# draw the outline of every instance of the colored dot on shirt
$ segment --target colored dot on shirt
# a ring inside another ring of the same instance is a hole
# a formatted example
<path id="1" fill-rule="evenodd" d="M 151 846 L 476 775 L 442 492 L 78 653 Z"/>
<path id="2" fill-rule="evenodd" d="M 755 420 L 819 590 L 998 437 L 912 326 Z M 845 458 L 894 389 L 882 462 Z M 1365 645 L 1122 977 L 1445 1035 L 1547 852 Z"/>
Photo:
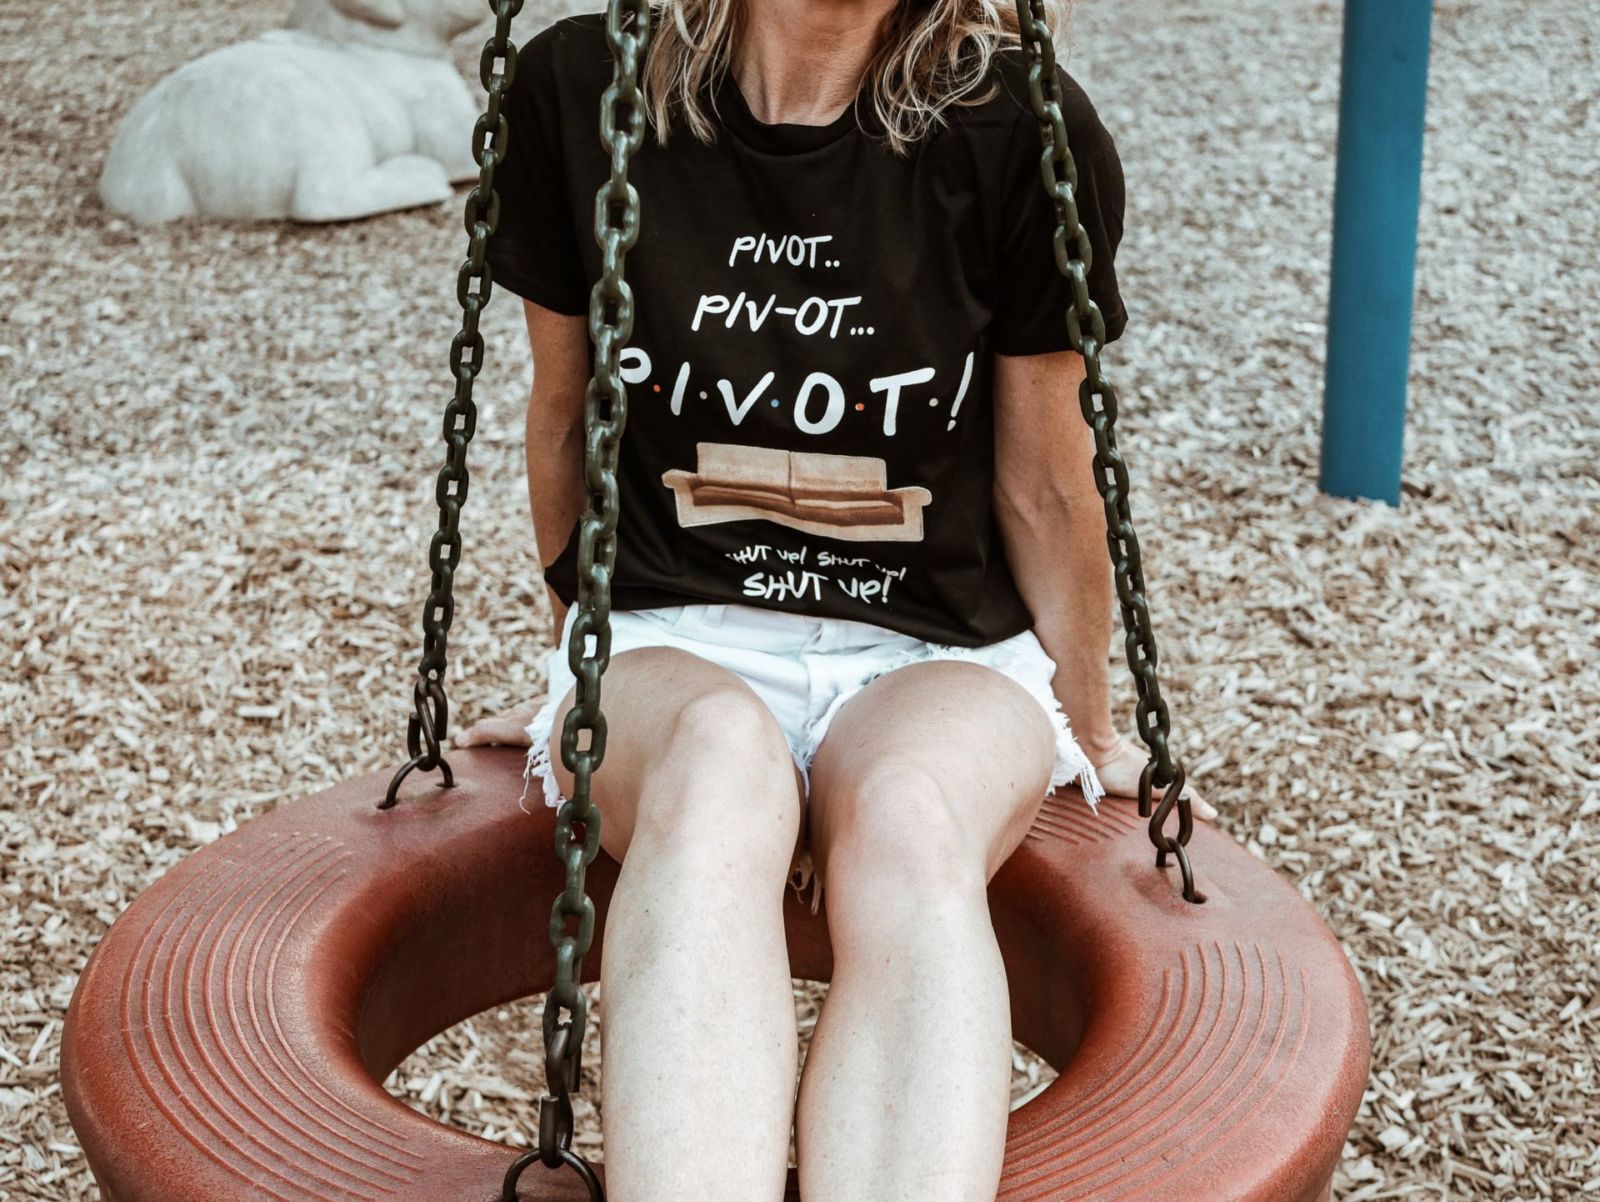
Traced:
<path id="1" fill-rule="evenodd" d="M 936 407 L 939 403 L 939 399 L 935 397 L 930 399 L 929 403 L 931 407 Z"/>
<path id="2" fill-rule="evenodd" d="M 865 407 L 864 403 L 857 402 L 854 407 L 857 412 L 864 411 Z"/>
<path id="3" fill-rule="evenodd" d="M 780 407 L 780 402 L 778 398 L 773 398 L 770 402 L 771 407 L 776 408 Z"/>
<path id="4" fill-rule="evenodd" d="M 661 385 L 658 383 L 652 386 L 652 390 L 657 393 L 661 393 Z"/>
<path id="5" fill-rule="evenodd" d="M 699 397 L 702 399 L 707 399 L 708 393 L 704 390 L 699 390 Z"/>

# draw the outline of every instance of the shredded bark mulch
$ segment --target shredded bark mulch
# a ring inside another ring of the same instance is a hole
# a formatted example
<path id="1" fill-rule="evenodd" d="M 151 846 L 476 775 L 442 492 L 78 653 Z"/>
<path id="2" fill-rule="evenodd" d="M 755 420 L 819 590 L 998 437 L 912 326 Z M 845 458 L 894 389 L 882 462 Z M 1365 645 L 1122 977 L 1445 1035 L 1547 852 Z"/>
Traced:
<path id="1" fill-rule="evenodd" d="M 1132 325 L 1112 353 L 1175 735 L 1228 831 L 1296 884 L 1343 941 L 1371 1004 L 1375 1067 L 1334 1191 L 1338 1199 L 1580 1199 L 1600 1192 L 1598 1087 L 1600 751 L 1600 346 L 1593 182 L 1600 115 L 1591 99 L 1600 16 L 1587 0 L 1516 7 L 1438 3 L 1404 503 L 1399 510 L 1319 496 L 1316 481 L 1341 6 L 1250 0 L 1083 1 L 1070 31 L 1070 61 L 1120 145 L 1128 178 L 1127 234 L 1118 261 Z M 62 1016 L 87 954 L 124 905 L 182 857 L 274 804 L 399 759 L 416 651 L 462 231 L 459 198 L 446 207 L 328 228 L 230 225 L 137 229 L 100 209 L 93 184 L 116 121 L 142 91 L 189 56 L 282 22 L 287 0 L 235 12 L 165 0 L 0 10 L 0 422 L 0 713 L 0 1198 L 63 1202 L 95 1196 L 56 1080 Z M 493 305 L 452 648 L 455 713 L 466 720 L 537 694 L 550 629 L 523 494 L 521 411 L 530 369 L 518 306 L 505 294 Z M 535 1002 L 463 1023 L 416 1052 L 389 1083 L 412 1106 L 490 1137 L 526 1142 L 543 1076 Z M 581 1120 L 585 1147 L 598 1147 L 596 1055 L 591 1050 Z M 796 1017 L 808 1033 L 824 988 L 796 982 Z M 1017 1098 L 1052 1075 L 1019 1048 Z"/>

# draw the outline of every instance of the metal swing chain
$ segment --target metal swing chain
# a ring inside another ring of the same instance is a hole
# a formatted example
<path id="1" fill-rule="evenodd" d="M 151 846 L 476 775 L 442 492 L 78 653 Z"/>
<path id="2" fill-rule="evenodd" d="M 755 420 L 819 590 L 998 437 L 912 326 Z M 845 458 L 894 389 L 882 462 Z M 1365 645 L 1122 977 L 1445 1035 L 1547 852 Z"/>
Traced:
<path id="1" fill-rule="evenodd" d="M 448 633 L 453 617 L 453 576 L 462 556 L 458 520 L 468 492 L 467 447 L 474 435 L 477 412 L 472 398 L 473 384 L 484 362 L 484 343 L 478 320 L 492 293 L 491 271 L 486 260 L 487 243 L 498 223 L 499 199 L 494 187 L 495 170 L 504 158 L 509 129 L 502 107 L 515 75 L 517 51 L 509 36 L 511 24 L 524 0 L 488 0 L 495 17 L 495 31 L 480 55 L 480 80 L 488 95 L 487 109 L 476 121 L 472 141 L 473 158 L 480 164 L 479 180 L 467 198 L 463 223 L 469 236 L 469 254 L 458 269 L 457 296 L 462 312 L 461 330 L 453 337 L 449 359 L 456 390 L 443 415 L 443 436 L 448 453 L 435 485 L 440 524 L 429 545 L 430 591 L 423 609 L 423 649 L 407 731 L 408 762 L 396 772 L 378 809 L 395 806 L 401 782 L 414 770 L 441 771 L 445 787 L 453 787 L 453 773 L 440 751 L 440 740 L 447 734 L 449 709 L 444 684 L 447 663 Z"/>
<path id="2" fill-rule="evenodd" d="M 552 1169 L 568 1164 L 580 1175 L 593 1202 L 605 1202 L 604 1189 L 589 1163 L 572 1148 L 574 1118 L 570 1094 L 578 1087 L 587 1005 L 579 987 L 582 957 L 591 947 L 596 912 L 584 889 L 585 869 L 599 852 L 600 815 L 590 799 L 591 778 L 604 753 L 604 721 L 599 708 L 599 682 L 609 657 L 610 574 L 614 563 L 618 502 L 615 455 L 626 417 L 626 396 L 620 372 L 620 352 L 633 330 L 633 297 L 623 278 L 623 259 L 639 235 L 639 195 L 626 180 L 628 160 L 643 142 L 645 113 L 636 78 L 651 26 L 648 0 L 609 0 L 606 32 L 615 58 L 614 78 L 602 101 L 601 138 L 612 157 L 612 176 L 596 197 L 596 236 L 604 251 L 604 274 L 591 295 L 590 331 L 597 347 L 597 372 L 586 393 L 585 479 L 590 502 L 581 524 L 579 611 L 568 653 L 578 679 L 578 700 L 562 732 L 563 761 L 576 778 L 574 796 L 557 815 L 555 850 L 567 869 L 566 887 L 554 903 L 549 930 L 558 972 L 543 1015 L 548 1093 L 541 1099 L 539 1145 L 510 1165 L 502 1185 L 503 1200 L 516 1202 L 519 1177 L 536 1158 Z M 468 256 L 458 271 L 457 296 L 464 318 L 449 352 L 456 391 L 444 414 L 443 435 L 448 451 L 435 488 L 441 520 L 429 548 L 430 590 L 423 612 L 424 645 L 407 733 L 408 761 L 393 777 L 379 809 L 394 807 L 401 783 L 414 770 L 441 770 L 444 787 L 453 786 L 453 774 L 439 747 L 448 727 L 448 701 L 444 689 L 449 629 L 453 616 L 453 574 L 460 561 L 459 517 L 469 489 L 465 455 L 477 422 L 471 390 L 485 358 L 479 319 L 493 292 L 486 246 L 498 224 L 499 202 L 493 179 L 509 144 L 509 121 L 502 108 L 515 76 L 517 51 L 509 32 L 524 0 L 490 0 L 496 26 L 480 57 L 480 79 L 488 95 L 487 109 L 475 123 L 472 146 L 481 176 L 467 199 L 464 222 L 469 236 Z M 625 125 L 616 114 L 619 97 L 631 108 Z M 622 205 L 622 226 L 611 222 L 613 203 Z M 576 936 L 565 931 L 568 916 L 580 919 Z M 583 824 L 583 841 L 573 841 L 573 822 Z M 587 748 L 577 747 L 582 731 L 590 732 Z M 634 32 L 622 29 L 626 18 L 633 18 Z M 571 1013 L 570 1022 L 559 1022 L 563 1009 Z"/>
<path id="3" fill-rule="evenodd" d="M 1185 771 L 1169 745 L 1169 718 L 1158 680 L 1158 653 L 1148 609 L 1140 551 L 1129 508 L 1129 475 L 1114 438 L 1119 398 L 1102 372 L 1099 355 L 1106 341 L 1103 314 L 1088 293 L 1088 277 L 1093 250 L 1076 208 L 1077 170 L 1068 143 L 1052 34 L 1042 0 L 1016 0 L 1021 35 L 1029 63 L 1028 80 L 1033 110 L 1041 125 L 1043 182 L 1056 207 L 1058 222 L 1054 235 L 1054 255 L 1059 271 L 1071 281 L 1074 299 L 1065 316 L 1073 349 L 1083 356 L 1086 372 L 1079 394 L 1081 412 L 1095 435 L 1095 483 L 1104 503 L 1108 545 L 1125 634 L 1125 652 L 1138 692 L 1137 718 L 1139 733 L 1152 755 L 1139 780 L 1139 815 L 1150 818 L 1148 834 L 1157 851 L 1156 866 L 1166 867 L 1168 852 L 1176 856 L 1182 874 L 1184 899 L 1196 904 L 1206 901 L 1197 890 L 1185 847 L 1194 831 L 1190 798 L 1184 795 Z M 1163 827 L 1175 805 L 1180 821 L 1176 838 L 1165 833 Z M 1166 789 L 1151 815 L 1154 788 Z"/>
<path id="4" fill-rule="evenodd" d="M 577 612 L 568 642 L 568 662 L 576 681 L 575 702 L 563 721 L 561 759 L 574 778 L 572 796 L 559 808 L 555 830 L 556 853 L 566 867 L 566 887 L 553 904 L 548 932 L 555 952 L 556 977 L 543 1010 L 547 1090 L 540 1103 L 539 1146 L 513 1163 L 503 1186 L 503 1202 L 515 1202 L 517 1177 L 535 1158 L 552 1169 L 568 1162 L 582 1174 L 595 1202 L 604 1202 L 603 1187 L 571 1147 L 574 1119 L 570 1095 L 578 1089 L 588 1004 L 580 988 L 582 961 L 592 942 L 596 911 L 585 889 L 585 871 L 600 850 L 601 813 L 592 801 L 592 778 L 605 756 L 606 724 L 601 709 L 601 679 L 610 659 L 611 579 L 615 561 L 619 503 L 617 455 L 627 416 L 627 397 L 619 357 L 634 328 L 634 296 L 624 274 L 626 253 L 636 244 L 641 228 L 639 194 L 627 178 L 630 159 L 643 143 L 647 118 L 637 75 L 652 33 L 649 0 L 608 0 L 606 34 L 613 58 L 613 77 L 601 100 L 600 137 L 611 161 L 611 177 L 595 194 L 594 231 L 602 252 L 602 274 L 590 293 L 589 328 L 595 349 L 595 367 L 585 395 L 585 485 L 588 505 L 579 525 Z M 567 930 L 568 918 L 577 918 L 577 932 Z M 582 840 L 574 837 L 574 824 L 582 826 Z"/>

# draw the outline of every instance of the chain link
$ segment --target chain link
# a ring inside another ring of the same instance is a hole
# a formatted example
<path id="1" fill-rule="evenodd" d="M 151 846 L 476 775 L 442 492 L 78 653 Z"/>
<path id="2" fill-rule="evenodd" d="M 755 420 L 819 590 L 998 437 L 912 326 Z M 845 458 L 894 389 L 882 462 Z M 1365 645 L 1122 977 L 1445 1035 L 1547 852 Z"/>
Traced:
<path id="1" fill-rule="evenodd" d="M 1072 302 L 1065 315 L 1071 345 L 1085 360 L 1085 377 L 1079 391 L 1080 409 L 1095 439 L 1095 482 L 1103 502 L 1115 587 L 1125 631 L 1125 652 L 1138 692 L 1137 719 L 1139 733 L 1151 757 L 1140 779 L 1139 814 L 1150 819 L 1148 834 L 1157 851 L 1156 866 L 1166 867 L 1168 852 L 1175 856 L 1182 872 L 1184 899 L 1201 904 L 1206 897 L 1197 891 L 1185 847 L 1194 831 L 1191 802 L 1184 794 L 1185 772 L 1169 744 L 1169 718 L 1158 680 L 1158 654 L 1148 608 L 1140 549 L 1129 507 L 1129 475 L 1115 438 L 1118 405 L 1117 392 L 1103 374 L 1100 361 L 1106 333 L 1102 311 L 1089 295 L 1088 276 L 1094 252 L 1076 207 L 1077 169 L 1068 144 L 1053 38 L 1043 0 L 1015 0 L 1027 60 L 1030 97 L 1042 138 L 1041 168 L 1044 187 L 1056 206 L 1058 223 L 1052 240 L 1057 267 L 1072 285 Z M 1164 833 L 1165 820 L 1176 806 L 1180 823 L 1176 837 Z M 1165 790 L 1152 815 L 1154 789 Z"/>

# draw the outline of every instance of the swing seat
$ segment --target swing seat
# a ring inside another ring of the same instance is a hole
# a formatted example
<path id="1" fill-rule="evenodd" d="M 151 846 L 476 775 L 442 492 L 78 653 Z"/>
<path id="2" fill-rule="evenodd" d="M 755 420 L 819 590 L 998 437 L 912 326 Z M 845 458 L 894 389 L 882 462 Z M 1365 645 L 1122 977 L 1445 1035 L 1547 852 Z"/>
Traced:
<path id="1" fill-rule="evenodd" d="M 396 810 L 377 812 L 390 772 L 371 774 L 277 809 L 189 857 L 138 898 L 105 935 L 77 986 L 63 1035 L 62 1084 L 71 1119 L 106 1202 L 318 1202 L 395 1199 L 423 1202 L 496 1202 L 513 1150 L 437 1123 L 392 1098 L 379 1083 L 420 1043 L 469 1016 L 548 988 L 555 975 L 547 924 L 562 870 L 550 853 L 555 811 L 536 804 L 521 810 L 523 754 L 499 748 L 450 752 L 457 788 L 412 777 Z M 1184 902 L 1175 865 L 1160 871 L 1133 801 L 1106 800 L 1093 815 L 1073 791 L 1048 800 L 1031 833 L 990 884 L 990 903 L 1010 979 L 1014 1035 L 1058 1068 L 1061 1075 L 1011 1114 L 999 1202 L 1047 1199 L 1311 1202 L 1324 1199 L 1367 1078 L 1370 1048 L 1364 999 L 1339 944 L 1291 885 L 1221 833 L 1199 822 L 1189 845 L 1206 904 Z M 825 921 L 784 891 L 792 974 L 825 981 L 833 968 Z M 574 1172 L 534 1165 L 522 1175 L 521 1198 L 581 1202 L 589 1196 Z M 603 852 L 587 871 L 599 915 L 585 978 L 598 973 L 604 911 L 618 868 Z"/>

